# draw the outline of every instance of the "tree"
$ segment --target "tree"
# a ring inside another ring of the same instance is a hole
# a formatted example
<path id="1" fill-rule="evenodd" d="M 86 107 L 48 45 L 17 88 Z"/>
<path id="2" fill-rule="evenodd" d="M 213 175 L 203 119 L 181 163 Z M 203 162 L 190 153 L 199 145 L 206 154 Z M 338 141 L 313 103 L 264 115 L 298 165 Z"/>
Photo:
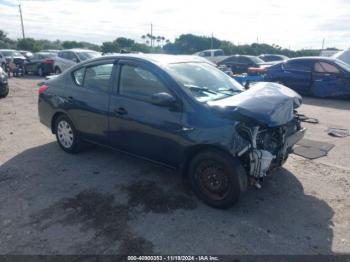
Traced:
<path id="1" fill-rule="evenodd" d="M 11 48 L 11 49 L 16 47 L 16 41 L 12 40 L 7 37 L 7 33 L 5 31 L 1 30 L 0 31 L 0 48 L 6 49 Z"/>
<path id="2" fill-rule="evenodd" d="M 73 41 L 65 41 L 62 43 L 62 47 L 65 49 L 78 48 L 82 48 L 84 47 L 82 43 L 81 42 Z"/>
<path id="3" fill-rule="evenodd" d="M 103 42 L 103 43 L 101 47 L 101 51 L 104 53 L 116 53 L 120 51 L 120 48 L 117 42 L 115 41 L 111 42 Z"/>
<path id="4" fill-rule="evenodd" d="M 136 42 L 133 40 L 128 38 L 122 37 L 118 37 L 115 41 L 119 46 L 119 47 L 123 49 L 127 49 L 131 48 L 131 46 Z"/>
<path id="5" fill-rule="evenodd" d="M 32 38 L 26 38 L 24 39 L 19 39 L 17 42 L 17 49 L 22 50 L 24 50 L 33 52 L 37 52 L 43 49 L 43 48 L 42 44 L 38 41 Z"/>

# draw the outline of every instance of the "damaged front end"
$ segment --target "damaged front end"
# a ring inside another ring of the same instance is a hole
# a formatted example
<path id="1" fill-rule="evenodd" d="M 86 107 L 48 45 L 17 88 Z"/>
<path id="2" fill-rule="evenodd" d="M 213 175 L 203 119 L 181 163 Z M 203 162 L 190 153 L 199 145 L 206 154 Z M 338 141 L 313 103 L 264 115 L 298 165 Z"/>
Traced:
<path id="1" fill-rule="evenodd" d="M 256 182 L 260 181 L 264 177 L 274 168 L 282 166 L 287 159 L 292 150 L 293 145 L 299 141 L 304 136 L 305 128 L 301 128 L 300 121 L 296 115 L 293 120 L 284 125 L 277 127 L 270 127 L 252 124 L 248 124 L 244 122 L 239 123 L 236 127 L 237 131 L 245 140 L 249 141 L 248 145 L 237 153 L 238 157 L 243 160 L 242 162 L 248 172 L 249 176 Z"/>
<path id="2" fill-rule="evenodd" d="M 239 136 L 245 140 L 248 144 L 244 148 L 240 148 L 235 152 L 237 157 L 241 159 L 250 177 L 257 181 L 261 180 L 272 169 L 283 165 L 292 150 L 293 145 L 297 143 L 304 135 L 305 129 L 301 127 L 301 122 L 296 111 L 302 102 L 302 98 L 294 91 L 282 85 L 274 83 L 262 82 L 255 85 L 250 89 L 239 94 L 220 100 L 207 103 L 215 112 L 223 117 L 235 121 L 235 128 Z"/>

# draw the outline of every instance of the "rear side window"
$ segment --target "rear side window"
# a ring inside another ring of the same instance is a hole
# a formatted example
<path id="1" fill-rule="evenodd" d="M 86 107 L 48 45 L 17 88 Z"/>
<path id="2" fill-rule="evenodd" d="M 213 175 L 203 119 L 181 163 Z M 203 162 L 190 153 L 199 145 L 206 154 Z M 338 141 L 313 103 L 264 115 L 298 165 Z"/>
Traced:
<path id="1" fill-rule="evenodd" d="M 110 89 L 111 85 L 111 79 L 113 67 L 113 64 L 101 64 L 103 65 L 90 66 L 85 68 L 85 67 L 79 69 L 73 72 L 73 79 L 76 85 L 86 88 L 102 91 L 106 92 Z"/>
<path id="2" fill-rule="evenodd" d="M 315 64 L 314 71 L 320 73 L 331 73 L 335 74 L 339 73 L 339 69 L 335 66 L 331 64 L 324 62 L 319 62 Z"/>
<path id="3" fill-rule="evenodd" d="M 284 67 L 289 70 L 304 71 L 311 72 L 313 63 L 313 61 L 309 60 L 291 60 L 287 62 Z"/>
<path id="4" fill-rule="evenodd" d="M 111 78 L 113 66 L 113 64 L 103 64 L 101 65 L 94 66 L 88 67 L 86 68 L 84 80 L 84 87 L 88 87 L 87 88 L 99 90 L 107 92 L 110 88 L 111 84 Z"/>
<path id="5" fill-rule="evenodd" d="M 164 92 L 168 92 L 168 91 L 164 84 L 160 81 L 158 77 L 151 72 L 143 68 L 137 66 L 129 65 L 123 65 L 121 71 L 120 77 L 119 92 L 122 95 L 140 100 L 147 101 L 145 102 L 150 102 L 151 96 L 156 93 Z"/>

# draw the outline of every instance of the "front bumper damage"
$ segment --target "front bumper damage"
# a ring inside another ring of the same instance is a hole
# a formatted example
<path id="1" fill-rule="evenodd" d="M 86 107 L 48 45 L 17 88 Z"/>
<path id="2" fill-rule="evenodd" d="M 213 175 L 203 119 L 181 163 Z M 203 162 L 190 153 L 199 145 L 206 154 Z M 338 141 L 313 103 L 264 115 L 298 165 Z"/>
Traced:
<path id="1" fill-rule="evenodd" d="M 304 137 L 306 129 L 301 127 L 299 119 L 295 119 L 282 127 L 272 128 L 264 128 L 260 126 L 247 126 L 246 124 L 242 123 L 237 126 L 238 131 L 244 138 L 250 142 L 248 146 L 247 146 L 237 153 L 237 156 L 242 159 L 247 171 L 249 175 L 254 181 L 258 181 L 265 177 L 272 169 L 282 166 L 292 151 L 292 147 L 300 140 Z"/>

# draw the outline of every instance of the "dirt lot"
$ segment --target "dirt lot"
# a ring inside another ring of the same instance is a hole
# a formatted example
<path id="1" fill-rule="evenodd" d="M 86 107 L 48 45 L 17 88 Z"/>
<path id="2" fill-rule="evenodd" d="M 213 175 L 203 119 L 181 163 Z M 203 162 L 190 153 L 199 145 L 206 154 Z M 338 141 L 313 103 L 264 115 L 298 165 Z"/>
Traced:
<path id="1" fill-rule="evenodd" d="M 132 254 L 136 253 L 157 254 L 315 254 L 350 253 L 350 138 L 332 138 L 324 131 L 329 127 L 350 128 L 350 102 L 342 101 L 306 98 L 300 112 L 320 119 L 320 125 L 304 124 L 308 129 L 307 137 L 315 140 L 331 142 L 337 146 L 326 157 L 312 161 L 291 155 L 284 168 L 265 182 L 262 190 L 249 189 L 242 197 L 238 205 L 228 210 L 216 210 L 206 206 L 197 200 L 175 172 L 128 156 L 98 147 L 93 147 L 78 155 L 68 155 L 59 148 L 49 130 L 39 123 L 37 115 L 37 83 L 40 78 L 10 79 L 10 95 L 0 101 L 0 254 Z"/>

